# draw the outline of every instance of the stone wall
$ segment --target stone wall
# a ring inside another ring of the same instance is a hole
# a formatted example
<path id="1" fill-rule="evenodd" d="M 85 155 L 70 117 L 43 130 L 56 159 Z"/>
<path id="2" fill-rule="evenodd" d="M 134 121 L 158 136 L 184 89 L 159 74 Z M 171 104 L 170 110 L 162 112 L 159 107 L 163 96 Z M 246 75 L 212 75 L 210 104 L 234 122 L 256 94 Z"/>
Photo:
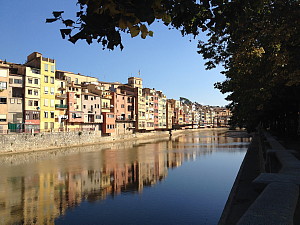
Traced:
<path id="1" fill-rule="evenodd" d="M 98 131 L 78 131 L 76 132 L 62 132 L 27 134 L 10 134 L 0 135 L 0 154 L 6 154 L 27 152 L 67 147 L 87 145 L 114 142 L 118 142 L 127 140 L 142 139 L 146 139 L 150 141 L 154 139 L 165 138 L 169 137 L 169 131 L 157 131 L 146 133 L 139 133 L 114 136 L 101 137 L 101 133 Z M 185 131 L 179 130 L 177 131 L 172 131 L 172 137 L 173 137 Z"/>

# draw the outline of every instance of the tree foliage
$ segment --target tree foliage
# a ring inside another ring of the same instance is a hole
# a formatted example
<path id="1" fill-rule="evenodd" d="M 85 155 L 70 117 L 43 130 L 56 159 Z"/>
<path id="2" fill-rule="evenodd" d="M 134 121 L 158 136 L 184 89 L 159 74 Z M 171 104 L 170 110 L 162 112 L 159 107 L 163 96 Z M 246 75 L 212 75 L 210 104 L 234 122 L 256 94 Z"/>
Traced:
<path id="1" fill-rule="evenodd" d="M 223 93 L 229 93 L 227 100 L 231 101 L 229 106 L 233 112 L 232 124 L 245 126 L 251 129 L 260 122 L 269 127 L 275 126 L 279 129 L 286 130 L 289 124 L 297 124 L 297 115 L 300 110 L 300 71 L 299 67 L 300 57 L 300 36 L 299 32 L 300 24 L 300 6 L 298 0 L 185 0 L 78 0 L 79 9 L 76 20 L 63 19 L 61 11 L 53 12 L 54 18 L 49 18 L 46 22 L 62 21 L 67 28 L 61 30 L 62 38 L 68 37 L 70 41 L 74 43 L 80 39 L 86 40 L 89 44 L 94 40 L 102 44 L 104 48 L 113 49 L 117 46 L 123 47 L 120 32 L 128 33 L 133 37 L 140 35 L 143 39 L 154 34 L 148 27 L 155 21 L 160 21 L 172 28 L 177 29 L 184 35 L 190 34 L 197 37 L 200 32 L 205 32 L 208 36 L 207 40 L 199 40 L 198 51 L 207 60 L 206 69 L 213 69 L 218 63 L 224 66 L 224 74 L 227 80 L 214 85 Z"/>
<path id="2" fill-rule="evenodd" d="M 300 25 L 299 17 L 300 13 L 299 1 L 282 1 L 278 0 L 268 1 L 247 1 L 232 1 L 224 8 L 223 15 L 227 22 L 212 28 L 209 42 L 199 42 L 200 53 L 209 60 L 206 64 L 208 68 L 213 68 L 216 64 L 223 63 L 225 69 L 224 73 L 226 77 L 225 81 L 214 85 L 224 93 L 230 93 L 226 99 L 232 102 L 229 106 L 233 111 L 233 118 L 232 122 L 238 125 L 247 127 L 251 130 L 259 122 L 264 123 L 266 127 L 271 127 L 276 123 L 276 130 L 281 129 L 283 132 L 290 128 L 295 133 L 297 122 L 297 114 L 300 108 L 300 71 L 299 67 L 300 37 L 299 29 Z"/>
<path id="3" fill-rule="evenodd" d="M 62 37 L 66 38 L 74 44 L 80 39 L 85 40 L 89 44 L 95 41 L 102 44 L 103 48 L 107 48 L 112 50 L 118 45 L 122 50 L 123 48 L 120 32 L 129 33 L 133 38 L 139 35 L 143 38 L 149 36 L 153 36 L 153 32 L 148 27 L 156 20 L 180 30 L 183 35 L 187 34 L 198 35 L 200 28 L 204 30 L 207 29 L 207 19 L 212 16 L 210 9 L 209 1 L 204 1 L 199 4 L 192 0 L 78 0 L 79 11 L 76 14 L 76 19 L 63 19 L 63 11 L 57 11 L 53 12 L 53 18 L 46 19 L 46 22 L 51 23 L 60 19 L 67 28 L 61 30 Z"/>

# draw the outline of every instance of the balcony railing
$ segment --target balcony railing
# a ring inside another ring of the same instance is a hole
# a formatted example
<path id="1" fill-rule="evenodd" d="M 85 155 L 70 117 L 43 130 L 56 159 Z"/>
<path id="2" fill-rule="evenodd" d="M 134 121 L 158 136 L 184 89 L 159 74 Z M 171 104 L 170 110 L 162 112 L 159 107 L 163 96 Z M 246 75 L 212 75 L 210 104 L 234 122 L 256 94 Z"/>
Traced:
<path id="1" fill-rule="evenodd" d="M 136 120 L 133 118 L 116 118 L 116 122 L 131 122 Z"/>
<path id="2" fill-rule="evenodd" d="M 67 109 L 68 105 L 62 104 L 55 104 L 55 108 L 63 109 Z"/>
<path id="3" fill-rule="evenodd" d="M 58 98 L 67 98 L 66 94 L 57 93 L 54 95 Z"/>

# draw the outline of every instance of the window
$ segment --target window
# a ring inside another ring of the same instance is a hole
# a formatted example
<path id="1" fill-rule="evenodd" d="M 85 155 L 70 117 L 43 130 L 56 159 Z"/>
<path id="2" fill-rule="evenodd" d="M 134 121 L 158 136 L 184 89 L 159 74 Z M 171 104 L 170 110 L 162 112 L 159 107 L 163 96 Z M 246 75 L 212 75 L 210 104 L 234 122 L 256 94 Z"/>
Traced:
<path id="1" fill-rule="evenodd" d="M 51 87 L 50 90 L 50 94 L 53 95 L 54 95 L 54 87 Z"/>
<path id="2" fill-rule="evenodd" d="M 50 129 L 54 129 L 54 122 L 50 122 Z"/>
<path id="3" fill-rule="evenodd" d="M 4 90 L 7 89 L 7 82 L 0 82 L 0 90 Z"/>
<path id="4" fill-rule="evenodd" d="M 52 99 L 50 101 L 50 106 L 53 107 L 54 107 L 55 103 L 54 105 L 54 101 L 56 100 Z"/>
<path id="5" fill-rule="evenodd" d="M 48 64 L 44 64 L 44 70 L 47 71 L 48 71 Z"/>
<path id="6" fill-rule="evenodd" d="M 86 105 L 83 105 L 83 108 L 86 109 Z"/>
<path id="7" fill-rule="evenodd" d="M 0 114 L 0 122 L 6 122 L 6 114 Z"/>
<path id="8" fill-rule="evenodd" d="M 34 79 L 34 84 L 39 84 L 39 79 Z"/>
<path id="9" fill-rule="evenodd" d="M 54 112 L 50 112 L 50 117 L 53 118 L 54 118 Z"/>
<path id="10" fill-rule="evenodd" d="M 48 83 L 48 76 L 45 76 L 44 78 L 44 82 L 47 83 Z"/>
<path id="11" fill-rule="evenodd" d="M 31 100 L 28 101 L 28 106 L 32 106 L 33 105 L 33 101 Z"/>
<path id="12" fill-rule="evenodd" d="M 124 104 L 121 104 L 121 108 L 124 108 Z"/>
<path id="13" fill-rule="evenodd" d="M 48 106 L 48 99 L 44 99 L 44 106 Z"/>
<path id="14" fill-rule="evenodd" d="M 29 112 L 25 112 L 25 119 L 28 120 L 30 119 L 30 113 Z"/>
<path id="15" fill-rule="evenodd" d="M 44 128 L 47 129 L 48 129 L 48 122 L 45 122 L 44 124 Z"/>
<path id="16" fill-rule="evenodd" d="M 107 114 L 107 118 L 114 118 L 114 115 L 112 114 Z"/>
<path id="17" fill-rule="evenodd" d="M 54 73 L 55 71 L 55 66 L 53 65 L 51 65 L 51 72 Z"/>
<path id="18" fill-rule="evenodd" d="M 15 103 L 15 99 L 13 98 L 11 98 L 10 101 L 11 104 L 14 104 Z"/>
<path id="19" fill-rule="evenodd" d="M 38 96 L 38 90 L 34 90 L 34 95 L 37 96 Z"/>
<path id="20" fill-rule="evenodd" d="M 22 84 L 22 79 L 14 79 L 14 83 L 17 84 Z"/>
<path id="21" fill-rule="evenodd" d="M 75 78 L 75 84 L 78 84 L 78 78 Z"/>
<path id="22" fill-rule="evenodd" d="M 0 104 L 7 104 L 7 98 L 3 97 L 0 97 Z"/>
<path id="23" fill-rule="evenodd" d="M 38 101 L 34 101 L 34 106 L 38 106 L 38 104 L 39 106 Z"/>
<path id="24" fill-rule="evenodd" d="M 33 114 L 33 120 L 39 120 L 40 119 L 39 112 L 34 111 Z"/>
<path id="25" fill-rule="evenodd" d="M 44 118 L 48 118 L 48 112 L 46 110 L 44 113 Z"/>
<path id="26" fill-rule="evenodd" d="M 22 103 L 22 99 L 18 99 L 17 102 L 17 104 L 21 104 Z"/>
<path id="27" fill-rule="evenodd" d="M 11 78 L 9 78 L 9 83 L 12 84 L 13 83 L 13 79 Z"/>
<path id="28" fill-rule="evenodd" d="M 54 77 L 50 77 L 50 83 L 53 84 L 54 84 Z"/>
<path id="29" fill-rule="evenodd" d="M 84 95 L 84 99 L 87 100 L 88 100 L 88 95 Z"/>
<path id="30" fill-rule="evenodd" d="M 16 87 L 12 87 L 12 97 L 23 98 L 23 89 L 21 88 Z M 32 92 L 31 93 L 32 95 Z"/>
<path id="31" fill-rule="evenodd" d="M 44 87 L 44 93 L 47 94 L 48 94 L 48 87 Z"/>
<path id="32" fill-rule="evenodd" d="M 30 84 L 34 83 L 33 82 L 32 78 L 28 78 L 28 83 Z"/>

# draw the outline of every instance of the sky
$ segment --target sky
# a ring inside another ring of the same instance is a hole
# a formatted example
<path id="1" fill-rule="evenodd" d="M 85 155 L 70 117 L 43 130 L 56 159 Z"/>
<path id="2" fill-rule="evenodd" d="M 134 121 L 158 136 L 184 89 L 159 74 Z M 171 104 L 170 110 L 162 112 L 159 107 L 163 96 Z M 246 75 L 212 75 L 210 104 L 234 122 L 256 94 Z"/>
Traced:
<path id="1" fill-rule="evenodd" d="M 139 37 L 131 38 L 129 34 L 122 35 L 124 48 L 122 51 L 118 48 L 112 51 L 102 50 L 102 46 L 96 43 L 89 45 L 84 41 L 79 40 L 75 45 L 68 41 L 62 39 L 59 29 L 65 28 L 61 22 L 45 23 L 46 18 L 52 18 L 52 11 L 66 11 L 62 16 L 66 19 L 74 19 L 77 11 L 76 0 L 0 0 L 0 59 L 15 63 L 25 63 L 27 56 L 34 51 L 42 53 L 44 57 L 55 59 L 57 69 L 81 74 L 96 77 L 101 81 L 126 83 L 129 76 L 137 76 L 143 78 L 143 87 L 154 88 L 163 92 L 169 98 L 177 99 L 184 97 L 205 105 L 224 106 L 230 103 L 223 99 L 227 96 L 221 94 L 218 89 L 214 89 L 214 83 L 225 80 L 224 75 L 220 74 L 221 67 L 209 71 L 205 70 L 204 61 L 197 51 L 197 41 L 190 37 L 182 37 L 178 30 L 170 30 L 161 23 L 156 22 L 149 28 L 154 32 L 154 36 L 143 39 Z"/>

